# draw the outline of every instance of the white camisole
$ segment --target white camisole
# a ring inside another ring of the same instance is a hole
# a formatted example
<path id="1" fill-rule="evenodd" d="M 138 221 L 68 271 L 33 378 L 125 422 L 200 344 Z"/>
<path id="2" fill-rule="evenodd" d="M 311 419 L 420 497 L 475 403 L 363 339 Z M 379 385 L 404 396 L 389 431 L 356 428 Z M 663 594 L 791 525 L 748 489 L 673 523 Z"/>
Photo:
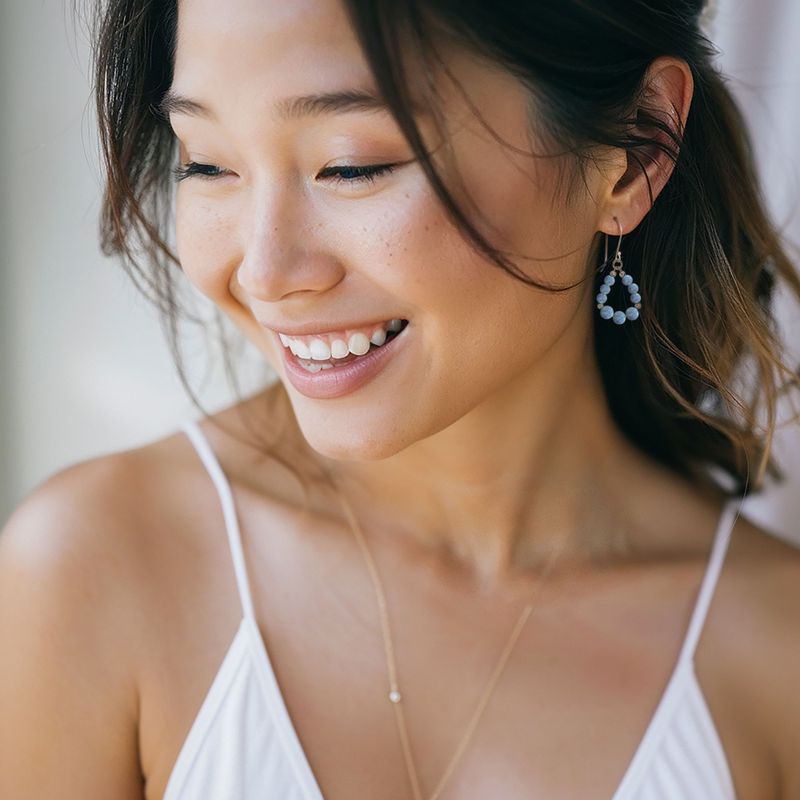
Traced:
<path id="1" fill-rule="evenodd" d="M 182 427 L 196 449 L 219 494 L 244 615 L 175 762 L 163 800 L 325 800 L 292 723 L 255 618 L 237 518 L 229 484 L 204 434 L 194 421 L 186 421 Z M 733 781 L 726 757 L 694 669 L 694 652 L 723 562 L 740 501 L 734 497 L 726 503 L 719 520 L 710 557 L 678 660 L 655 712 L 612 800 L 736 800 Z"/>

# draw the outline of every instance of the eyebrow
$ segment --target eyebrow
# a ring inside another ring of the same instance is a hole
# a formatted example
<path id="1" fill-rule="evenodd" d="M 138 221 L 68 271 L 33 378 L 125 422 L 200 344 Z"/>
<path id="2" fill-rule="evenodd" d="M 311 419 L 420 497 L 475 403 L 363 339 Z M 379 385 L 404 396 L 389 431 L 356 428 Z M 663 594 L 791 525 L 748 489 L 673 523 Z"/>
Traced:
<path id="1" fill-rule="evenodd" d="M 387 104 L 373 92 L 363 89 L 349 89 L 337 91 L 296 96 L 276 100 L 273 106 L 273 113 L 278 120 L 288 121 L 308 117 L 317 117 L 325 115 L 353 112 L 362 112 L 389 111 Z M 211 119 L 215 115 L 209 108 L 194 100 L 169 90 L 158 104 L 157 109 L 165 118 L 172 113 L 179 113 Z M 412 104 L 412 108 L 419 114 L 422 109 L 416 104 Z"/>

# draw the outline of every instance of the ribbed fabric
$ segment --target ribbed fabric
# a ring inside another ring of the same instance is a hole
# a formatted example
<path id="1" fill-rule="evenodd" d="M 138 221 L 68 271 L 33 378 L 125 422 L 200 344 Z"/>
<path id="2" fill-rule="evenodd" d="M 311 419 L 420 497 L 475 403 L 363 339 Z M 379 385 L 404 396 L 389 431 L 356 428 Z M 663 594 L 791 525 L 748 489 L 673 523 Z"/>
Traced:
<path id="1" fill-rule="evenodd" d="M 227 480 L 205 436 L 193 420 L 182 426 L 210 475 L 220 497 L 243 614 L 243 618 L 180 751 L 167 784 L 164 800 L 325 800 L 292 723 L 255 618 L 232 493 Z M 676 666 L 647 729 L 612 800 L 736 800 L 732 777 L 720 739 L 694 670 L 694 653 L 722 566 L 740 503 L 735 497 L 725 504 L 714 538 L 711 554 Z"/>

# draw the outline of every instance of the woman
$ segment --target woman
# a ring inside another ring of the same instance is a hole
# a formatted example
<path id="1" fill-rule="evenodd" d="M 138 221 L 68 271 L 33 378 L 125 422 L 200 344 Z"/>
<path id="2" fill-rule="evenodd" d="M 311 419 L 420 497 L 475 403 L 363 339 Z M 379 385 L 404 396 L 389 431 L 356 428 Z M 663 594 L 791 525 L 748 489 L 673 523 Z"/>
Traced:
<path id="1" fill-rule="evenodd" d="M 783 365 L 769 307 L 778 277 L 800 295 L 800 283 L 758 198 L 746 132 L 699 29 L 700 2 L 381 3 L 109 0 L 98 13 L 97 93 L 107 174 L 103 241 L 159 303 L 175 342 L 180 272 L 250 340 L 278 376 L 261 391 L 162 440 L 70 467 L 49 479 L 15 512 L 0 541 L 1 637 L 0 791 L 3 798 L 334 799 L 615 798 L 786 800 L 800 796 L 799 554 L 737 514 L 740 500 L 777 470 L 769 455 L 776 396 L 798 376 Z M 176 180 L 174 253 L 170 243 L 173 173 Z M 746 363 L 756 368 L 750 384 L 739 373 Z"/>

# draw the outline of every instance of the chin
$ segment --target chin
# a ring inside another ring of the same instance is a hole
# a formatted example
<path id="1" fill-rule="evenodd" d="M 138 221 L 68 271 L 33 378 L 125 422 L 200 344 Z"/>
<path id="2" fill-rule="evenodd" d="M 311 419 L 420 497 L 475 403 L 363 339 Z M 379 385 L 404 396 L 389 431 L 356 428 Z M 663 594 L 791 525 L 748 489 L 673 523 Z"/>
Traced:
<path id="1" fill-rule="evenodd" d="M 362 431 L 353 435 L 336 435 L 330 430 L 325 430 L 313 423 L 307 425 L 298 417 L 300 428 L 309 446 L 321 455 L 331 460 L 344 461 L 358 461 L 362 462 L 379 461 L 390 457 L 405 449 L 407 443 L 394 441 L 394 437 L 380 434 L 376 431 L 372 436 L 369 431 Z"/>
<path id="2" fill-rule="evenodd" d="M 310 407 L 299 405 L 293 404 L 298 426 L 309 447 L 330 460 L 367 462 L 383 460 L 395 455 L 425 436 L 424 432 L 407 430 L 398 422 L 395 414 L 393 419 L 388 415 L 378 413 L 367 418 L 360 412 L 351 412 L 343 415 L 341 421 L 335 413 L 325 413 Z"/>

